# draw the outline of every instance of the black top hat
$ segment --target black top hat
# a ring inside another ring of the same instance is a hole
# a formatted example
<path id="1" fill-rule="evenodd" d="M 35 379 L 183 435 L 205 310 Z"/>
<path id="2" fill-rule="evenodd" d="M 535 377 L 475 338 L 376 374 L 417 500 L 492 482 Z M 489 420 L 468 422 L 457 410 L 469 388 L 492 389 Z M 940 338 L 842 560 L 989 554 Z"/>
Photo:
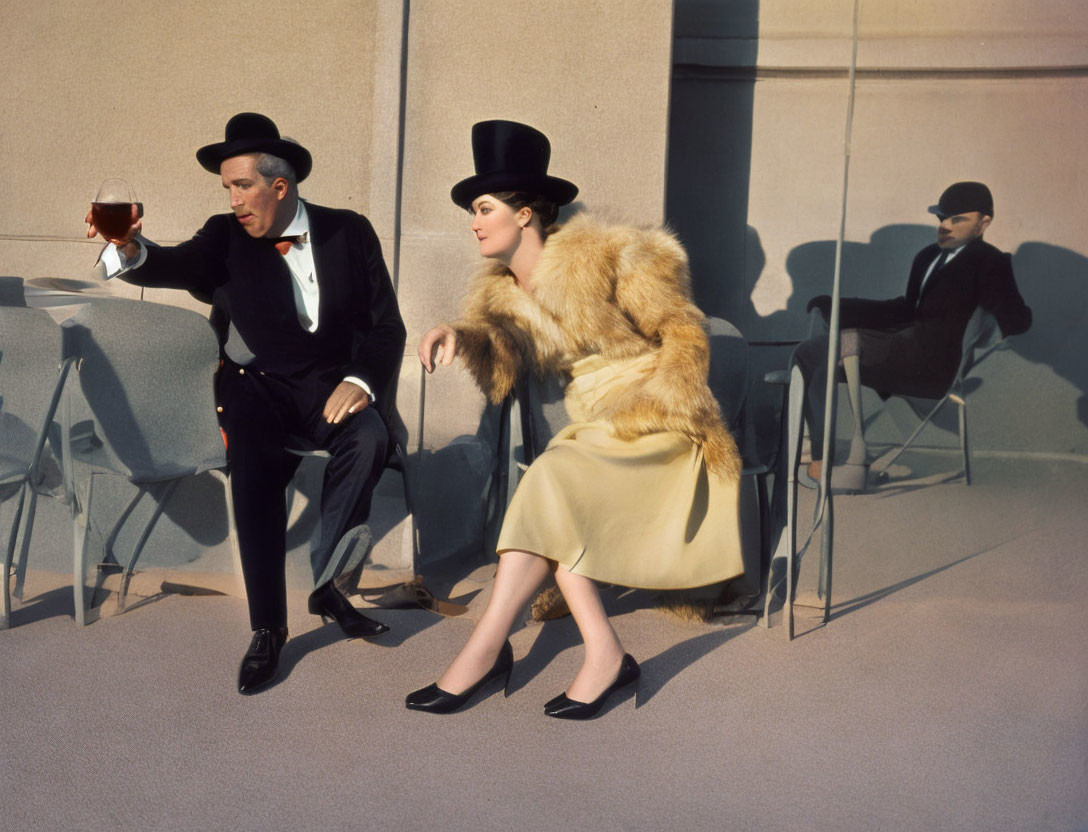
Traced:
<path id="1" fill-rule="evenodd" d="M 226 159 L 245 154 L 265 152 L 286 159 L 295 170 L 298 182 L 304 180 L 312 169 L 312 156 L 304 147 L 293 141 L 282 139 L 274 122 L 266 116 L 255 113 L 239 113 L 229 120 L 225 129 L 225 141 L 204 146 L 195 153 L 198 161 L 208 172 L 219 173 L 221 163 Z"/>
<path id="2" fill-rule="evenodd" d="M 966 181 L 955 183 L 947 188 L 942 194 L 937 205 L 930 206 L 928 211 L 942 218 L 970 212 L 977 211 L 984 215 L 993 216 L 994 212 L 992 194 L 986 185 L 979 182 Z"/>
<path id="3" fill-rule="evenodd" d="M 550 156 L 550 143 L 543 133 L 525 124 L 502 120 L 491 120 L 475 123 L 472 128 L 472 146 L 476 174 L 457 183 L 451 190 L 451 199 L 460 207 L 470 210 L 472 201 L 481 194 L 508 191 L 525 192 L 540 196 L 561 205 L 571 202 L 578 193 L 578 188 L 570 181 L 546 175 Z"/>

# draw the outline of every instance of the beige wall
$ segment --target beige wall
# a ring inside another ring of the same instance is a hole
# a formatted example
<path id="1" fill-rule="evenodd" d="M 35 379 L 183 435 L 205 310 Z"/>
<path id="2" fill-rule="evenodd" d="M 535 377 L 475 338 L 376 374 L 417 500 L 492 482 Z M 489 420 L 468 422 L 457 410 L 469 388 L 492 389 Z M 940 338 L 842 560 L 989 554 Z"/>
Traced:
<path id="1" fill-rule="evenodd" d="M 239 110 L 260 110 L 312 151 L 316 165 L 301 194 L 318 203 L 361 210 L 373 220 L 392 270 L 394 259 L 402 0 L 267 0 L 257 11 L 214 0 L 187 0 L 167 5 L 134 0 L 9 2 L 0 36 L 0 177 L 8 191 L 0 209 L 0 275 L 86 277 L 100 245 L 85 239 L 82 218 L 98 183 L 109 175 L 127 178 L 145 205 L 145 234 L 162 244 L 185 240 L 212 214 L 228 210 L 218 180 L 196 165 L 196 148 L 222 138 L 225 121 Z M 525 121 L 545 131 L 553 141 L 552 171 L 579 184 L 584 207 L 619 218 L 656 223 L 663 217 L 672 13 L 670 0 L 632 0 L 624 3 L 551 0 L 512 4 L 481 0 L 414 0 L 409 27 L 400 296 L 410 338 L 397 401 L 417 448 L 421 382 L 413 351 L 422 331 L 454 315 L 467 278 L 479 259 L 468 231 L 468 217 L 448 200 L 450 186 L 473 171 L 469 138 L 472 122 L 498 117 Z M 479 501 L 490 466 L 482 399 L 463 372 L 450 369 L 427 385 L 420 521 L 428 560 L 479 547 Z M 403 560 L 403 540 L 394 528 L 381 544 L 388 562 Z M 148 291 L 145 298 L 200 308 L 185 292 Z M 117 283 L 115 292 L 136 297 L 140 290 Z"/>
<path id="2" fill-rule="evenodd" d="M 98 246 L 83 239 L 81 225 L 84 209 L 101 179 L 117 175 L 129 180 L 146 206 L 145 233 L 165 243 L 188 238 L 211 213 L 228 210 L 217 181 L 194 162 L 195 148 L 222 138 L 224 121 L 239 110 L 261 110 L 312 150 L 318 162 L 302 193 L 316 201 L 354 207 L 372 214 L 383 238 L 392 235 L 391 179 L 386 165 L 374 165 L 382 148 L 394 146 L 387 118 L 374 118 L 391 84 L 395 98 L 396 76 L 382 77 L 399 50 L 399 2 L 390 16 L 383 3 L 322 0 L 306 4 L 271 0 L 240 22 L 237 5 L 210 2 L 161 4 L 123 0 L 76 2 L 8 4 L 8 16 L 0 36 L 0 70 L 3 74 L 0 172 L 10 194 L 0 209 L 0 272 L 25 276 L 72 276 L 93 264 Z"/>
<path id="3" fill-rule="evenodd" d="M 1018 283 L 1037 319 L 1034 328 L 985 367 L 972 432 L 978 449 L 1088 454 L 1088 372 L 1081 369 L 1088 298 L 1088 250 L 1083 238 L 1085 167 L 1080 161 L 1088 116 L 1088 6 L 1072 0 L 938 3 L 862 0 L 843 282 L 843 294 L 885 298 L 902 293 L 911 256 L 933 238 L 934 220 L 925 210 L 953 180 L 978 179 L 987 182 L 995 194 L 996 217 L 986 239 L 1013 254 Z M 707 309 L 735 320 L 750 338 L 796 338 L 808 331 L 804 305 L 813 294 L 830 291 L 833 255 L 842 202 L 843 150 L 853 1 L 678 3 L 669 212 L 691 249 L 699 295 Z M 695 117 L 712 142 L 695 136 Z M 700 180 L 713 182 L 713 192 L 697 188 Z"/>
<path id="4" fill-rule="evenodd" d="M 517 119 L 543 130 L 553 143 L 550 171 L 579 185 L 579 207 L 641 222 L 660 222 L 663 216 L 672 8 L 666 0 L 578 3 L 556 0 L 509 4 L 480 1 L 454 4 L 437 0 L 414 0 L 410 33 L 400 295 L 411 346 L 434 324 L 454 318 L 468 278 L 480 263 L 467 215 L 449 200 L 450 186 L 473 173 L 470 132 L 473 122 L 493 118 Z M 484 401 L 467 374 L 458 367 L 442 369 L 426 379 L 422 501 L 433 508 L 423 524 L 423 540 L 432 556 L 445 556 L 472 544 L 479 532 L 479 501 L 489 465 L 490 423 L 482 421 Z M 400 411 L 414 429 L 421 375 L 418 362 L 408 360 L 401 379 Z"/>
<path id="5" fill-rule="evenodd" d="M 663 211 L 671 20 L 671 4 L 660 0 L 637 0 L 627 3 L 571 3 L 564 0 L 526 4 L 464 3 L 418 0 L 412 4 L 404 191 L 402 304 L 411 343 L 434 324 L 454 318 L 467 280 L 480 261 L 469 227 L 471 219 L 448 198 L 451 185 L 473 173 L 470 137 L 471 124 L 488 118 L 506 118 L 529 123 L 548 134 L 552 144 L 550 171 L 579 185 L 579 207 L 641 222 L 661 222 Z M 427 446 L 441 447 L 457 436 L 477 430 L 482 401 L 466 374 L 457 371 L 439 373 L 428 380 Z M 418 380 L 405 377 L 406 389 Z"/>

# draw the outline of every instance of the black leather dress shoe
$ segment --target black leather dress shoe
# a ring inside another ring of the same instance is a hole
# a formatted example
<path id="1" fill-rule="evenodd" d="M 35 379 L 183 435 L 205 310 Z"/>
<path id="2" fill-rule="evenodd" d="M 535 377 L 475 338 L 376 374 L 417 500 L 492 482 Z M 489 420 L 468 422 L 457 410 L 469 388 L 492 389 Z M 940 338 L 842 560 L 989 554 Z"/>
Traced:
<path id="1" fill-rule="evenodd" d="M 480 680 L 460 694 L 452 694 L 439 688 L 436 683 L 408 694 L 405 701 L 407 709 L 443 714 L 447 714 L 457 710 L 463 706 L 481 689 L 493 679 L 504 677 L 504 692 L 508 690 L 513 664 L 513 655 L 511 643 L 507 640 L 502 647 L 494 665 Z"/>
<path id="2" fill-rule="evenodd" d="M 330 582 L 315 590 L 309 597 L 308 606 L 309 612 L 321 616 L 323 621 L 327 617 L 335 620 L 347 637 L 369 637 L 381 635 L 389 630 L 388 626 L 364 615 L 357 610 L 339 590 Z"/>
<path id="3" fill-rule="evenodd" d="M 246 694 L 255 693 L 269 684 L 275 677 L 279 656 L 288 636 L 288 628 L 263 628 L 255 631 L 250 645 L 242 661 L 239 672 L 238 685 L 239 693 Z"/>
<path id="4" fill-rule="evenodd" d="M 611 695 L 637 680 L 640 675 L 639 665 L 629 654 L 625 654 L 616 678 L 599 697 L 588 703 L 580 702 L 571 699 L 564 693 L 554 698 L 545 704 L 545 715 L 557 718 L 575 720 L 589 719 L 597 714 Z"/>

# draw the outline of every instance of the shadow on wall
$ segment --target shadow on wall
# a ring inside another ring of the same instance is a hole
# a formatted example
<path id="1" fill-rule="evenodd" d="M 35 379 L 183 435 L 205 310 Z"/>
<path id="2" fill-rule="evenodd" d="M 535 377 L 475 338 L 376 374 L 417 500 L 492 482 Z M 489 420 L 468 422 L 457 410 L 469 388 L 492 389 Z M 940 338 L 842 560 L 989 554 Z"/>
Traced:
<path id="1" fill-rule="evenodd" d="M 1011 350 L 1034 364 L 1046 365 L 1081 391 L 1076 405 L 1078 421 L 1088 426 L 1088 363 L 1082 359 L 1088 348 L 1088 332 L 1084 325 L 1088 310 L 1088 258 L 1067 249 L 1043 243 L 1030 242 L 1022 244 L 1013 256 L 1013 268 L 1020 291 L 1033 312 L 1032 329 L 1010 340 Z M 868 243 L 845 243 L 843 255 L 842 297 L 891 298 L 904 294 L 911 262 L 919 250 L 934 241 L 934 230 L 929 226 L 896 223 L 876 230 Z M 792 250 L 787 259 L 787 269 L 794 288 L 785 310 L 764 318 L 761 331 L 791 332 L 802 338 L 808 331 L 807 301 L 814 295 L 830 293 L 834 266 L 835 241 L 803 243 Z"/>
<path id="2" fill-rule="evenodd" d="M 1021 293 L 1033 311 L 1033 326 L 1027 333 L 1012 340 L 1012 349 L 1030 362 L 1048 365 L 1060 376 L 1076 386 L 1081 394 L 1077 401 L 1077 417 L 1083 425 L 1088 426 L 1088 363 L 1085 359 L 1088 347 L 1088 258 L 1070 250 L 1044 243 L 1030 242 L 1021 245 L 1013 256 L 1013 267 Z"/>
<path id="3" fill-rule="evenodd" d="M 687 39 L 719 43 L 729 65 L 675 64 L 671 80 L 665 216 L 689 253 L 695 301 L 706 314 L 726 318 L 747 335 L 748 320 L 738 318 L 736 312 L 747 305 L 755 284 L 751 274 L 739 279 L 749 240 L 746 233 L 751 162 L 753 109 L 758 29 L 759 0 L 735 0 L 729 3 L 707 3 L 679 0 L 675 5 L 674 29 L 678 45 L 678 61 L 684 61 L 685 50 L 679 48 Z"/>

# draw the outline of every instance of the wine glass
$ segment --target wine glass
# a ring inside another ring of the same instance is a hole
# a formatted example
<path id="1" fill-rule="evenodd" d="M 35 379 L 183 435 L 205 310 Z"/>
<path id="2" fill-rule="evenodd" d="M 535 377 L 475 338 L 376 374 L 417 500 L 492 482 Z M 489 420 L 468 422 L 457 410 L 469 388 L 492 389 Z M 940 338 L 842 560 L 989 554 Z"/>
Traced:
<path id="1" fill-rule="evenodd" d="M 97 231 L 107 240 L 121 239 L 127 235 L 130 229 L 137 222 L 133 218 L 133 209 L 135 205 L 137 219 L 143 217 L 143 204 L 139 202 L 133 189 L 125 180 L 118 178 L 108 178 L 99 187 L 91 208 L 93 223 Z"/>

